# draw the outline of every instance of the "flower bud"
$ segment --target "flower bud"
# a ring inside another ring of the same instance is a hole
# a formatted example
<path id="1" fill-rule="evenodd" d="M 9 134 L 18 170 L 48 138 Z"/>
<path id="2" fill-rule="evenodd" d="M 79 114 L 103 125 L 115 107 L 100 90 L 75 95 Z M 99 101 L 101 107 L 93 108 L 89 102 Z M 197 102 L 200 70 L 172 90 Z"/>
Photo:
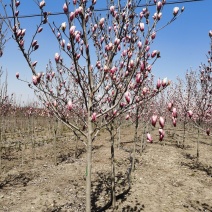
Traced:
<path id="1" fill-rule="evenodd" d="M 97 114 L 94 112 L 91 117 L 91 119 L 93 122 L 97 120 L 96 119 Z"/>
<path id="2" fill-rule="evenodd" d="M 68 7 L 66 3 L 64 3 L 63 8 L 64 13 L 67 13 L 68 11 Z"/>
<path id="3" fill-rule="evenodd" d="M 66 28 L 67 24 L 66 26 L 66 22 L 63 22 L 61 25 L 61 30 L 64 32 Z"/>
<path id="4" fill-rule="evenodd" d="M 75 33 L 76 26 L 71 26 L 70 29 L 70 35 L 72 35 L 72 37 Z"/>
<path id="5" fill-rule="evenodd" d="M 32 80 L 33 84 L 36 85 L 38 84 L 37 76 L 33 75 Z"/>
<path id="6" fill-rule="evenodd" d="M 157 86 L 156 84 L 157 89 L 160 89 L 162 83 L 160 79 L 160 77 L 157 81 Z"/>
<path id="7" fill-rule="evenodd" d="M 162 85 L 163 87 L 167 86 L 168 79 L 166 78 L 165 77 L 162 81 Z"/>
<path id="8" fill-rule="evenodd" d="M 162 129 L 164 128 L 165 122 L 164 118 L 162 117 L 159 118 L 159 123 Z"/>
<path id="9" fill-rule="evenodd" d="M 173 11 L 173 15 L 176 16 L 177 15 L 179 11 L 179 7 L 174 7 Z"/>
<path id="10" fill-rule="evenodd" d="M 56 63 L 58 63 L 60 59 L 60 55 L 57 53 L 55 53 L 55 59 Z"/>
<path id="11" fill-rule="evenodd" d="M 42 9 L 45 5 L 45 1 L 43 1 L 45 0 L 41 1 L 39 7 L 40 5 L 40 9 Z"/>
<path id="12" fill-rule="evenodd" d="M 154 58 L 157 54 L 157 50 L 155 50 L 151 53 L 151 57 Z"/>
<path id="13" fill-rule="evenodd" d="M 141 33 L 142 32 L 144 31 L 144 23 L 140 23 L 139 25 Z"/>
<path id="14" fill-rule="evenodd" d="M 168 104 L 168 107 L 167 107 L 170 112 L 171 110 L 173 105 L 170 101 Z"/>
<path id="15" fill-rule="evenodd" d="M 157 115 L 153 115 L 151 118 L 151 122 L 152 126 L 154 126 L 155 128 L 157 121 Z"/>
<path id="16" fill-rule="evenodd" d="M 157 4 L 157 11 L 160 12 L 162 5 L 162 4 L 160 0 Z"/>
<path id="17" fill-rule="evenodd" d="M 212 30 L 210 30 L 209 33 L 209 37 L 212 38 Z"/>
<path id="18" fill-rule="evenodd" d="M 31 64 L 34 68 L 36 66 L 37 62 L 38 61 L 35 61 Z"/>
<path id="19" fill-rule="evenodd" d="M 189 118 L 191 118 L 193 115 L 193 111 L 189 110 L 188 113 Z"/>
<path id="20" fill-rule="evenodd" d="M 125 118 L 127 120 L 129 120 L 130 116 L 128 113 Z"/>
<path id="21" fill-rule="evenodd" d="M 173 108 L 172 112 L 172 116 L 175 118 L 177 118 L 177 112 L 176 108 Z"/>
<path id="22" fill-rule="evenodd" d="M 152 137 L 150 133 L 147 133 L 147 141 L 151 143 L 153 142 L 153 141 Z"/>
<path id="23" fill-rule="evenodd" d="M 16 76 L 16 78 L 19 79 L 19 73 L 17 71 Z"/>
<path id="24" fill-rule="evenodd" d="M 115 7 L 113 6 L 110 7 L 110 12 L 113 13 L 114 13 L 115 9 Z"/>
<path id="25" fill-rule="evenodd" d="M 155 39 L 156 35 L 156 32 L 154 32 L 151 34 L 151 38 L 152 40 Z"/>
<path id="26" fill-rule="evenodd" d="M 18 7 L 20 5 L 20 1 L 16 1 L 15 6 Z"/>
<path id="27" fill-rule="evenodd" d="M 127 90 L 125 93 L 125 99 L 129 105 L 130 102 L 130 94 Z"/>
<path id="28" fill-rule="evenodd" d="M 37 32 L 39 33 L 44 29 L 42 27 L 39 27 Z"/>
<path id="29" fill-rule="evenodd" d="M 172 122 L 174 127 L 176 127 L 176 118 L 172 117 Z"/>

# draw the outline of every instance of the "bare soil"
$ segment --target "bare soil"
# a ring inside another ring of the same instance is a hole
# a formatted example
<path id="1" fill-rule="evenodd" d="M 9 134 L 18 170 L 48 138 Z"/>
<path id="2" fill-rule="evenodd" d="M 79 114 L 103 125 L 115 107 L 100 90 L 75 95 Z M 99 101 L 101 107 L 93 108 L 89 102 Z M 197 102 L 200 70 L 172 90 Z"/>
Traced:
<path id="1" fill-rule="evenodd" d="M 171 135 L 166 134 L 165 142 L 158 142 L 157 129 L 155 131 L 153 144 L 147 144 L 144 152 L 136 151 L 136 158 L 135 171 L 131 173 L 131 179 L 127 178 L 130 171 L 132 157 L 133 139 L 133 129 L 128 127 L 121 130 L 121 139 L 120 148 L 117 148 L 117 142 L 115 150 L 117 205 L 116 211 L 176 212 L 180 212 L 201 211 L 208 212 L 212 211 L 212 141 L 211 136 L 201 136 L 200 149 L 200 158 L 198 164 L 196 161 L 196 137 L 195 132 L 187 136 L 185 149 L 177 147 L 175 141 Z M 21 150 L 12 149 L 9 153 L 3 150 L 2 160 L 3 170 L 0 177 L 0 211 L 9 212 L 70 212 L 85 211 L 85 196 L 86 154 L 84 145 L 80 142 L 78 145 L 77 157 L 75 158 L 74 154 L 76 146 L 71 136 L 57 139 L 57 159 L 58 165 L 54 166 L 54 149 L 52 140 L 43 142 L 36 145 L 34 151 L 30 145 L 25 150 L 23 144 Z M 110 145 L 109 134 L 106 132 L 101 132 L 94 144 L 93 148 L 92 185 L 92 211 L 113 211 L 106 206 L 110 201 Z M 139 142 L 136 149 L 140 149 Z M 131 187 L 129 191 L 129 181 Z"/>

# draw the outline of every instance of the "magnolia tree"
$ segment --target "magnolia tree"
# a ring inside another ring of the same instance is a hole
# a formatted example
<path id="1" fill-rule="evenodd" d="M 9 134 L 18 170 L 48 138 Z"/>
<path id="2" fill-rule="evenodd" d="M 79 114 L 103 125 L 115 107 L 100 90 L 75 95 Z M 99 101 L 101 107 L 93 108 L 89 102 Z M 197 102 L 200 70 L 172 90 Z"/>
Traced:
<path id="1" fill-rule="evenodd" d="M 35 32 L 29 44 L 25 40 L 27 36 L 27 29 L 22 28 L 21 20 L 19 16 L 20 1 L 12 0 L 11 5 L 14 18 L 12 22 L 9 18 L 6 23 L 12 29 L 13 37 L 17 43 L 32 72 L 32 82 L 28 82 L 30 87 L 35 89 L 36 94 L 58 119 L 68 126 L 71 130 L 80 134 L 85 138 L 85 143 L 87 151 L 86 180 L 86 211 L 91 211 L 91 174 L 92 144 L 101 128 L 109 125 L 118 117 L 125 112 L 131 110 L 133 105 L 152 98 L 160 92 L 163 86 L 160 86 L 144 96 L 140 97 L 140 89 L 149 76 L 154 63 L 160 55 L 159 50 L 150 50 L 151 45 L 155 41 L 157 32 L 165 26 L 171 23 L 182 13 L 184 9 L 180 11 L 178 7 L 174 8 L 171 20 L 163 25 L 156 26 L 161 22 L 163 11 L 166 1 L 152 1 L 155 5 L 155 11 L 151 16 L 148 4 L 141 9 L 139 6 L 140 1 L 129 0 L 125 2 L 119 0 L 107 2 L 105 11 L 98 11 L 96 0 L 81 0 L 65 1 L 61 7 L 64 13 L 64 22 L 59 25 L 48 21 L 49 14 L 45 10 L 45 1 L 37 2 L 38 7 L 41 12 L 42 18 L 35 28 Z M 35 40 L 38 34 L 42 34 L 42 30 L 45 25 L 49 26 L 56 39 L 59 44 L 61 53 L 55 53 L 55 66 L 50 62 L 44 72 L 37 72 L 36 65 L 40 61 L 33 61 L 32 58 L 34 51 L 39 51 L 39 40 Z M 166 80 L 164 80 L 164 88 L 170 83 Z M 21 74 L 17 73 L 16 77 L 21 80 Z M 3 4 L 3 6 L 6 13 L 6 8 Z"/>
<path id="2" fill-rule="evenodd" d="M 210 135 L 210 129 L 212 118 L 212 31 L 209 31 L 210 43 L 210 50 L 208 51 L 207 58 L 208 59 L 207 64 L 203 64 L 199 66 L 198 84 L 197 89 L 195 95 L 195 106 L 193 110 L 193 120 L 195 124 L 195 125 L 198 129 L 197 150 L 197 162 L 199 158 L 199 140 L 200 130 L 206 128 L 206 131 L 207 135 Z"/>
<path id="3" fill-rule="evenodd" d="M 168 96 L 171 97 L 168 107 L 169 110 L 172 111 L 172 122 L 175 127 L 177 123 L 178 122 L 183 125 L 183 132 L 182 143 L 178 145 L 184 148 L 186 135 L 186 127 L 193 114 L 193 109 L 195 105 L 195 94 L 197 90 L 197 77 L 196 72 L 192 71 L 187 71 L 184 80 L 178 77 L 177 82 L 173 85 L 172 89 L 169 89 Z M 177 121 L 177 117 L 179 120 Z"/>

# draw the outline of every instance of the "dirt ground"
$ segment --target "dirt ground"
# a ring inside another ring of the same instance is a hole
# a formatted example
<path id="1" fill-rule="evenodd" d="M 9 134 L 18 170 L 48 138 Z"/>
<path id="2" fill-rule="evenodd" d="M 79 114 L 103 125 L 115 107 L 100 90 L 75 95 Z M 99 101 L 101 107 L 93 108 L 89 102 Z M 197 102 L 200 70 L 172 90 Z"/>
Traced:
<path id="1" fill-rule="evenodd" d="M 211 137 L 201 136 L 200 151 L 200 159 L 197 165 L 195 157 L 196 151 L 195 134 L 187 136 L 185 149 L 177 147 L 176 143 L 170 135 L 166 134 L 165 143 L 158 142 L 157 130 L 155 130 L 153 145 L 148 143 L 143 153 L 136 151 L 136 163 L 135 170 L 131 176 L 131 188 L 128 192 L 129 184 L 129 180 L 126 174 L 130 171 L 130 166 L 133 135 L 133 129 L 127 128 L 121 130 L 121 139 L 120 148 L 115 147 L 116 169 L 116 187 L 118 199 L 116 211 L 178 212 L 202 211 L 207 212 L 212 211 L 212 141 Z M 74 157 L 75 143 L 68 137 L 64 138 L 58 138 L 57 145 L 57 159 L 58 165 L 54 166 L 54 154 L 52 142 L 48 141 L 36 146 L 34 155 L 31 147 L 18 151 L 13 150 L 8 154 L 3 154 L 2 159 L 3 170 L 0 177 L 0 211 L 9 212 L 46 212 L 69 211 L 74 212 L 81 211 L 85 211 L 85 173 L 86 155 L 84 145 L 79 143 L 78 147 L 77 158 Z M 110 201 L 110 149 L 109 134 L 105 132 L 101 132 L 94 144 L 93 150 L 92 183 L 92 211 L 112 211 L 111 208 L 100 210 Z"/>

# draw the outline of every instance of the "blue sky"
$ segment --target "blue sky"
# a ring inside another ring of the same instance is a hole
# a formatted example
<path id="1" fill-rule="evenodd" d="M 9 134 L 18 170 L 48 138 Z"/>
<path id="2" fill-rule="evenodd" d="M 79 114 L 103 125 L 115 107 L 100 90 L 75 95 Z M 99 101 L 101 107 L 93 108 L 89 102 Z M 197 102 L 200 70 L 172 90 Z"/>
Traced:
<path id="1" fill-rule="evenodd" d="M 177 75 L 183 78 L 186 71 L 192 67 L 193 69 L 197 69 L 201 62 L 206 62 L 206 54 L 209 49 L 210 40 L 207 32 L 212 29 L 212 0 L 203 0 L 205 1 L 172 5 L 165 5 L 162 18 L 163 24 L 172 17 L 173 6 L 179 6 L 180 8 L 185 5 L 185 11 L 176 21 L 159 32 L 151 49 L 158 49 L 161 53 L 161 58 L 156 63 L 153 68 L 153 73 L 157 78 L 160 77 L 162 78 L 167 77 L 173 81 L 174 81 Z M 31 80 L 32 75 L 21 53 L 18 49 L 17 44 L 11 39 L 6 45 L 3 57 L 0 60 L 0 64 L 3 68 L 3 70 L 8 72 L 8 87 L 9 93 L 15 92 L 18 97 L 22 95 L 21 100 L 33 99 L 33 92 L 29 89 L 27 85 L 19 81 L 15 77 L 16 72 L 20 72 L 20 78 Z M 49 33 L 49 29 L 47 25 L 44 29 L 43 33 L 36 38 L 40 45 L 40 49 L 33 55 L 33 59 L 39 61 L 37 67 L 37 71 L 44 71 L 49 59 L 54 59 L 55 52 L 58 52 L 58 45 L 55 39 L 51 33 Z M 36 14 L 40 11 L 36 8 L 33 0 L 22 0 L 19 10 L 20 10 L 20 15 Z M 28 38 L 31 35 L 35 29 L 36 24 L 39 20 L 39 18 L 31 18 L 27 19 L 21 19 L 22 23 L 22 27 L 27 29 L 26 34 Z M 54 12 L 62 12 L 63 0 L 46 0 L 46 10 Z M 62 15 L 63 16 L 53 16 L 49 18 L 50 22 L 54 20 L 59 24 L 66 21 L 66 17 Z M 102 0 L 97 0 L 98 4 L 102 9 Z M 10 0 L 5 0 L 5 2 L 10 2 Z"/>

